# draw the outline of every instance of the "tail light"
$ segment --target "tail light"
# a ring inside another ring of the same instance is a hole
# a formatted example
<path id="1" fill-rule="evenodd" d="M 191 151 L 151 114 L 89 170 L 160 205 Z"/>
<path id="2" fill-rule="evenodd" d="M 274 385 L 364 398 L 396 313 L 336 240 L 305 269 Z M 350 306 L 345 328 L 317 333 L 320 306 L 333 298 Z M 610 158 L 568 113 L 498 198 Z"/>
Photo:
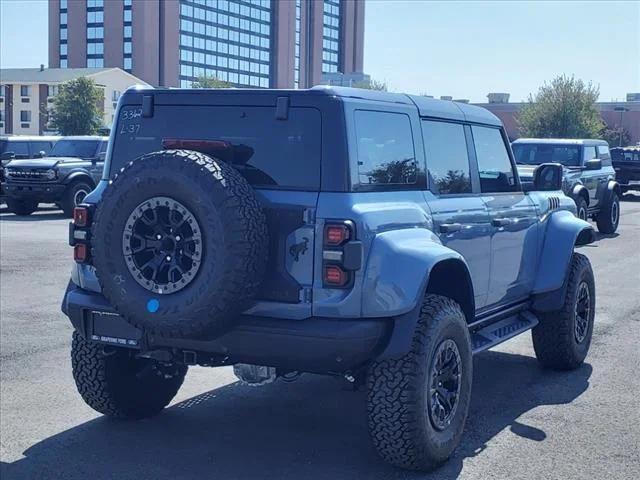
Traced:
<path id="1" fill-rule="evenodd" d="M 350 221 L 347 220 L 343 221 L 331 221 L 326 223 L 324 228 L 323 243 L 323 283 L 326 288 L 340 288 L 344 289 L 352 287 L 354 278 L 354 272 L 361 268 L 362 258 L 362 245 L 360 241 L 355 240 L 355 225 Z"/>
<path id="2" fill-rule="evenodd" d="M 91 208 L 88 206 L 79 206 L 74 208 L 73 215 L 73 221 L 69 223 L 69 243 L 74 249 L 73 256 L 75 262 L 82 263 L 88 263 L 90 259 L 90 233 L 89 228 L 91 224 Z"/>
<path id="3" fill-rule="evenodd" d="M 89 209 L 83 206 L 79 206 L 74 208 L 73 215 L 73 222 L 76 227 L 84 227 L 88 226 L 89 218 Z"/>

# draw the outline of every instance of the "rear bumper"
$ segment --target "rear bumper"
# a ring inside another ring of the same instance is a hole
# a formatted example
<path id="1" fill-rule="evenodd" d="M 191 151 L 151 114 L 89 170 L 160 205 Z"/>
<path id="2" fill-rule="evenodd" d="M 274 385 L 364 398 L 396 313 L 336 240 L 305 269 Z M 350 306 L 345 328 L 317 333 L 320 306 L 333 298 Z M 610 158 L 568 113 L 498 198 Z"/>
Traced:
<path id="1" fill-rule="evenodd" d="M 33 182 L 29 183 L 18 183 L 8 182 L 3 184 L 4 193 L 7 197 L 12 198 L 26 200 L 37 200 L 41 202 L 54 202 L 61 199 L 67 185 L 62 184 L 40 183 Z"/>
<path id="2" fill-rule="evenodd" d="M 62 310 L 70 319 L 75 329 L 87 340 L 146 351 L 169 350 L 179 358 L 186 358 L 185 351 L 200 363 L 200 359 L 214 356 L 225 359 L 225 364 L 244 363 L 271 366 L 284 369 L 320 373 L 350 371 L 377 357 L 386 346 L 391 332 L 391 319 L 340 319 L 315 317 L 303 320 L 288 320 L 242 315 L 232 330 L 212 340 L 200 340 L 156 337 L 149 335 L 130 325 L 121 317 L 116 314 L 102 295 L 84 290 L 70 282 L 63 301 Z"/>

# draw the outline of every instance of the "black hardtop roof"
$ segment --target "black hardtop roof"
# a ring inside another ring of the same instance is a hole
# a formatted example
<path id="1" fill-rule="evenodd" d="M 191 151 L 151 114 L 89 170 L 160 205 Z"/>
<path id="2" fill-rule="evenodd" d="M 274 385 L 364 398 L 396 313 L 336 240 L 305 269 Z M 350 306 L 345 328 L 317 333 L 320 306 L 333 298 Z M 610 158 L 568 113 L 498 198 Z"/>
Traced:
<path id="1" fill-rule="evenodd" d="M 250 95 L 254 97 L 271 97 L 285 94 L 295 96 L 301 95 L 318 97 L 323 96 L 338 98 L 344 101 L 361 100 L 384 103 L 414 105 L 418 110 L 420 116 L 492 125 L 497 126 L 502 126 L 500 119 L 488 110 L 474 105 L 413 95 L 347 87 L 325 86 L 321 85 L 306 89 L 253 89 L 235 88 L 213 89 L 197 89 L 149 88 L 131 87 L 124 94 L 137 94 L 150 92 L 163 95 L 209 95 L 213 93 L 217 95 L 234 96 Z"/>

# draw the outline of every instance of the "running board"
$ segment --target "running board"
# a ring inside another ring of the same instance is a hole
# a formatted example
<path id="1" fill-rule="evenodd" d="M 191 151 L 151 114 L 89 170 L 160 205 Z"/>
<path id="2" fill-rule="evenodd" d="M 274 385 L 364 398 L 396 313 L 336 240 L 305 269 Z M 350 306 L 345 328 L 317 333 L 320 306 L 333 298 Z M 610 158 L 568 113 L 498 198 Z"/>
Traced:
<path id="1" fill-rule="evenodd" d="M 499 321 L 484 327 L 471 333 L 471 339 L 473 355 L 489 349 L 517 335 L 533 328 L 538 324 L 538 320 L 536 316 L 529 311 L 523 311 L 518 314 Z"/>

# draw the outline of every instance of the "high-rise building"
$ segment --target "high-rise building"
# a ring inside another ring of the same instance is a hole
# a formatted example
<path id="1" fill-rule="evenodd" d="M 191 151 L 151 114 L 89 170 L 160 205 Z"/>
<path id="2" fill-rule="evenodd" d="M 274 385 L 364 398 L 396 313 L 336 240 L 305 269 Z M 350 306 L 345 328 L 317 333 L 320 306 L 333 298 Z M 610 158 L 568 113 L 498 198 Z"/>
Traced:
<path id="1" fill-rule="evenodd" d="M 364 0 L 49 0 L 49 67 L 54 68 L 119 67 L 155 86 L 189 87 L 192 81 L 201 76 L 213 77 L 237 86 L 281 88 L 306 88 L 323 82 L 323 74 L 361 74 L 363 69 Z"/>

